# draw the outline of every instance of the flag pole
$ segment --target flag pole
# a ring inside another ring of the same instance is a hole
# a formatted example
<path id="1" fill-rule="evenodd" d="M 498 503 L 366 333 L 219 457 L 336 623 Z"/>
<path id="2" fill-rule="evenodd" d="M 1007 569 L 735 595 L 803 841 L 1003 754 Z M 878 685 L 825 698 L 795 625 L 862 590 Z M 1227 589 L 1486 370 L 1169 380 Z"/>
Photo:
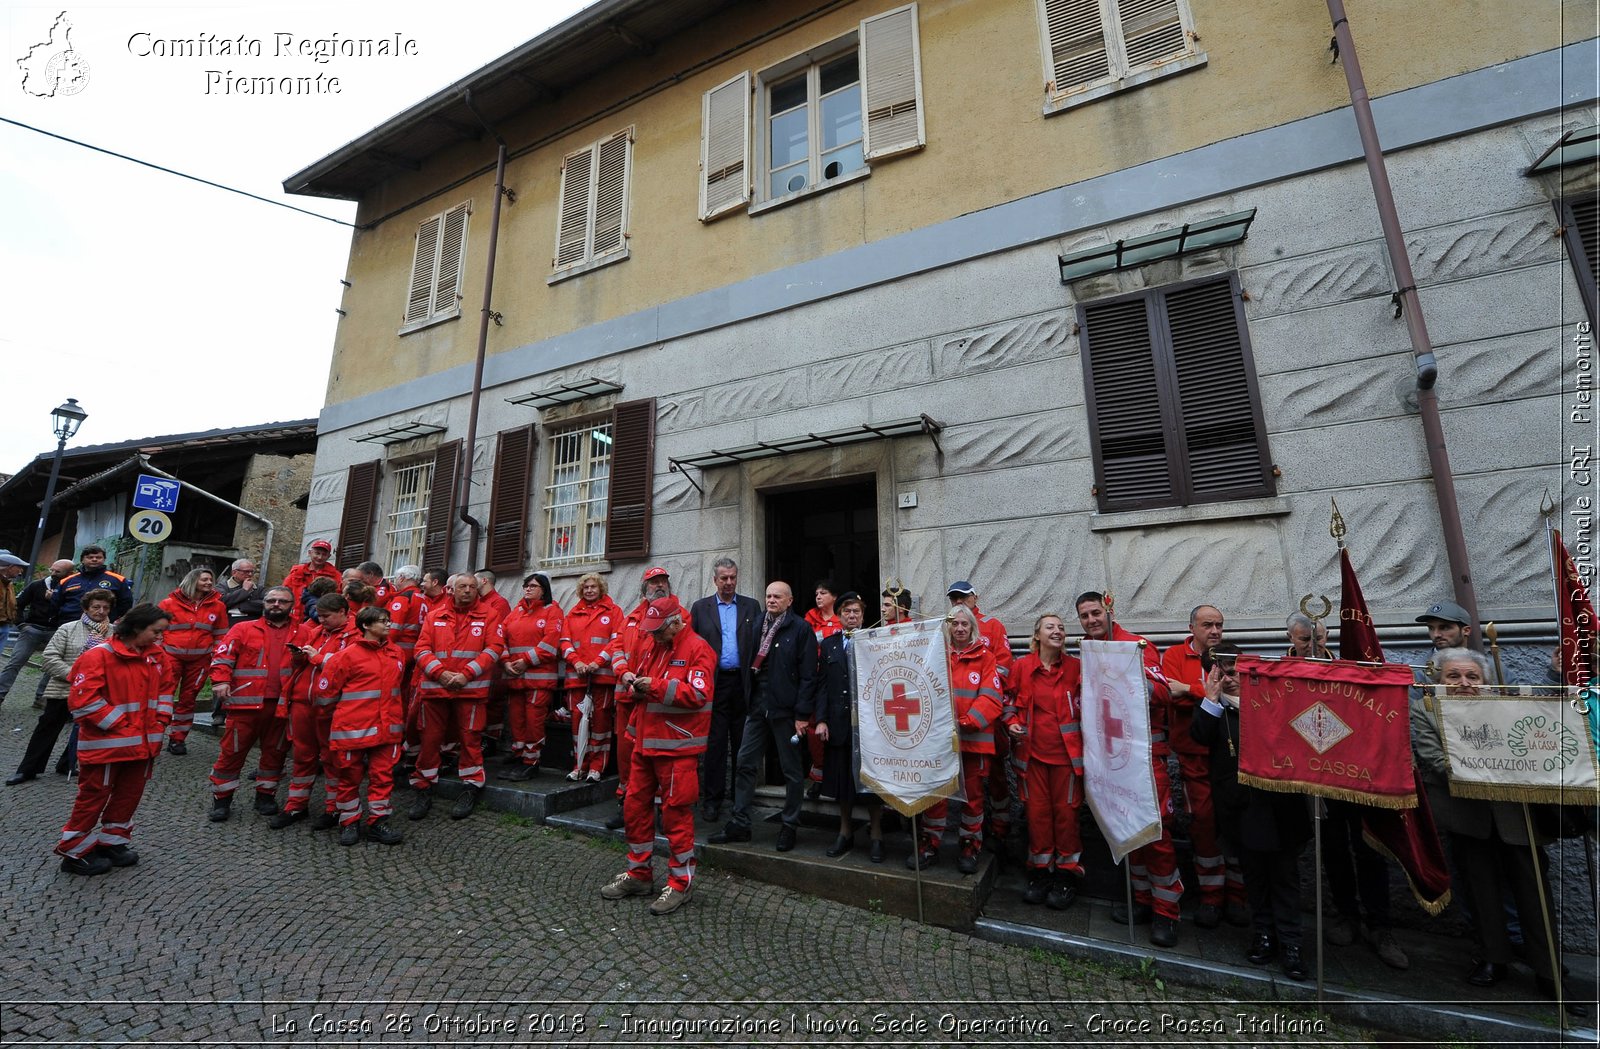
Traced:
<path id="1" fill-rule="evenodd" d="M 1134 932 L 1133 889 L 1131 877 L 1131 852 L 1124 856 L 1121 862 L 1125 876 L 1125 901 L 1127 909 L 1127 935 L 1130 946 L 1136 946 Z M 1102 594 L 1103 602 L 1107 615 L 1107 641 L 1114 637 L 1115 624 L 1114 613 L 1114 593 L 1108 588 Z M 1146 701 L 1148 703 L 1148 686 Z"/>
<path id="2" fill-rule="evenodd" d="M 1557 1018 L 1564 1030 L 1568 1025 L 1564 1001 L 1564 982 L 1551 920 L 1545 878 L 1532 823 L 1530 807 L 1526 800 L 1521 803 L 1525 822 L 1525 829 L 1540 906 L 1556 1000 Z"/>

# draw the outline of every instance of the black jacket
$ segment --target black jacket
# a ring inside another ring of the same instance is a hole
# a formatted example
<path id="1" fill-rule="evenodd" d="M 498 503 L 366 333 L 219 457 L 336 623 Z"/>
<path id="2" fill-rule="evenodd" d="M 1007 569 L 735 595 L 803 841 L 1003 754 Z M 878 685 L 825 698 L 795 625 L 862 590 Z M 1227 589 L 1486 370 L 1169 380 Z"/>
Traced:
<path id="1" fill-rule="evenodd" d="M 812 717 L 829 727 L 829 746 L 850 746 L 850 740 L 852 699 L 848 658 L 842 633 L 836 633 L 820 642 L 816 672 L 811 690 L 803 696 L 796 712 L 798 717 Z"/>
<path id="2" fill-rule="evenodd" d="M 83 595 L 94 589 L 107 589 L 115 596 L 111 619 L 119 619 L 132 607 L 133 597 L 131 585 L 125 577 L 102 566 L 92 572 L 82 570 L 62 580 L 53 597 L 53 609 L 60 623 L 74 621 L 82 614 L 80 600 Z"/>
<path id="3" fill-rule="evenodd" d="M 801 705 L 802 697 L 813 691 L 817 665 L 817 641 L 809 625 L 791 610 L 786 610 L 777 626 L 761 669 L 752 671 L 754 686 L 749 696 L 749 709 L 752 714 L 759 712 L 769 718 L 794 718 Z M 765 618 L 758 624 L 757 645 Z"/>
<path id="4" fill-rule="evenodd" d="M 53 602 L 53 588 L 46 585 L 50 580 L 42 578 L 29 583 L 17 598 L 18 625 L 29 626 L 52 631 L 60 624 Z"/>
<path id="5" fill-rule="evenodd" d="M 765 614 L 760 604 L 750 597 L 736 594 L 734 599 L 736 611 L 737 633 L 741 677 L 745 695 L 749 696 L 752 685 L 750 668 L 759 640 L 759 631 Z M 720 664 L 722 645 L 722 625 L 716 595 L 712 594 L 695 601 L 690 610 L 690 627 L 710 645 Z"/>
<path id="6" fill-rule="evenodd" d="M 1218 718 L 1197 702 L 1190 729 L 1193 739 L 1210 747 L 1210 775 L 1216 819 L 1223 836 L 1235 849 L 1266 852 L 1299 850 L 1310 838 L 1312 831 L 1307 795 L 1254 788 L 1238 782 L 1239 711 L 1224 705 L 1224 717 Z"/>

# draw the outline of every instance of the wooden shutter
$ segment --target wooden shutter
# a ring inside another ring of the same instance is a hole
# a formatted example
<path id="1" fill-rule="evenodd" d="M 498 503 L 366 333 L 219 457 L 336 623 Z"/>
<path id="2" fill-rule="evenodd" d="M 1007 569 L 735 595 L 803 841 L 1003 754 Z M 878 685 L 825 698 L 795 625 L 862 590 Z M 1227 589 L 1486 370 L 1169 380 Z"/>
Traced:
<path id="1" fill-rule="evenodd" d="M 925 144 L 920 71 L 920 57 L 917 4 L 911 5 L 862 20 L 860 27 L 860 49 L 864 113 L 864 156 L 869 160 L 919 148 Z"/>
<path id="2" fill-rule="evenodd" d="M 434 460 L 424 534 L 424 546 L 421 568 L 447 570 L 456 506 L 455 498 L 463 441 L 459 439 L 443 445 L 437 449 Z"/>
<path id="3" fill-rule="evenodd" d="M 462 203 L 444 213 L 437 272 L 437 287 L 433 299 L 433 315 L 459 311 L 458 296 L 464 273 L 465 244 L 470 203 Z"/>
<path id="4" fill-rule="evenodd" d="M 375 519 L 380 464 L 378 460 L 351 466 L 348 472 L 339 535 L 336 544 L 336 565 L 352 566 L 370 558 L 370 537 Z"/>
<path id="5" fill-rule="evenodd" d="M 1190 50 L 1177 0 L 1116 0 L 1127 67 L 1123 74 L 1183 56 Z"/>
<path id="6" fill-rule="evenodd" d="M 1111 59 L 1106 40 L 1106 32 L 1099 0 L 1040 0 L 1045 29 L 1047 94 L 1058 95 L 1107 79 L 1112 74 Z"/>
<path id="7" fill-rule="evenodd" d="M 591 257 L 596 257 L 622 249 L 626 244 L 626 223 L 633 135 L 633 129 L 629 128 L 600 143 L 596 151 L 593 233 Z"/>
<path id="8" fill-rule="evenodd" d="M 591 146 L 568 155 L 563 161 L 558 209 L 558 230 L 554 263 L 554 269 L 561 269 L 582 262 L 588 255 L 590 188 L 595 148 Z"/>
<path id="9" fill-rule="evenodd" d="M 657 402 L 651 398 L 616 404 L 613 414 L 612 436 L 614 440 L 611 465 L 605 555 L 608 560 L 639 559 L 649 557 L 653 483 L 653 444 Z"/>
<path id="10" fill-rule="evenodd" d="M 498 434 L 488 530 L 487 566 L 491 571 L 517 573 L 523 568 L 530 481 L 533 468 L 535 444 L 534 426 L 529 425 Z"/>
<path id="11" fill-rule="evenodd" d="M 1268 495 L 1275 493 L 1253 366 L 1246 346 L 1243 312 L 1231 277 L 1178 288 L 1163 294 L 1167 338 L 1175 372 L 1183 443 L 1187 464 L 1187 503 Z"/>
<path id="12" fill-rule="evenodd" d="M 750 199 L 749 167 L 751 78 L 747 71 L 704 93 L 703 100 L 700 201 L 699 216 L 703 222 L 747 203 Z"/>
<path id="13" fill-rule="evenodd" d="M 1569 256 L 1592 325 L 1600 325 L 1600 297 L 1597 293 L 1596 280 L 1600 270 L 1600 227 L 1600 199 L 1590 193 L 1558 201 L 1557 207 L 1560 214 Z"/>
<path id="14" fill-rule="evenodd" d="M 1100 510 L 1109 511 L 1174 505 L 1179 499 L 1173 482 L 1168 435 L 1174 430 L 1159 391 L 1147 296 L 1080 306 L 1081 347 Z"/>
<path id="15" fill-rule="evenodd" d="M 441 223 L 441 216 L 434 216 L 421 224 L 416 237 L 407 304 L 404 315 L 404 324 L 425 320 L 430 315 L 436 273 Z"/>

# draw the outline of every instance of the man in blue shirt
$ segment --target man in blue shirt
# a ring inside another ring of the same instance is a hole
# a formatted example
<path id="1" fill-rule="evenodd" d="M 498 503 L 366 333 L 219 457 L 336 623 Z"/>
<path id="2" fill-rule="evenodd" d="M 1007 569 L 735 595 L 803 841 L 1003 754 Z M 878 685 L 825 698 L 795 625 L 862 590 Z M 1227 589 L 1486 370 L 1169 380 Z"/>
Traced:
<path id="1" fill-rule="evenodd" d="M 751 667 L 757 645 L 756 631 L 763 615 L 761 605 L 753 599 L 737 593 L 738 565 L 729 557 L 721 557 L 713 563 L 714 594 L 695 601 L 691 609 L 691 627 L 719 655 L 713 693 L 711 728 L 701 777 L 702 815 L 709 821 L 720 820 L 723 799 L 728 793 L 728 756 L 739 752 L 751 683 Z"/>

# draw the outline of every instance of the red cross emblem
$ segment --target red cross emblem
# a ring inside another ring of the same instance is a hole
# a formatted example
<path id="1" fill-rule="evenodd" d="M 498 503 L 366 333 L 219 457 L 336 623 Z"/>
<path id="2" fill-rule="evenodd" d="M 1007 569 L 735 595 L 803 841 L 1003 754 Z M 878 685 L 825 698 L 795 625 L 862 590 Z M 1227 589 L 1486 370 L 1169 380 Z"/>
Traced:
<path id="1" fill-rule="evenodd" d="M 919 698 L 907 693 L 904 683 L 896 682 L 891 687 L 892 697 L 884 702 L 882 710 L 895 721 L 895 731 L 902 734 L 909 732 L 910 726 L 909 719 L 920 714 L 922 710 Z"/>

